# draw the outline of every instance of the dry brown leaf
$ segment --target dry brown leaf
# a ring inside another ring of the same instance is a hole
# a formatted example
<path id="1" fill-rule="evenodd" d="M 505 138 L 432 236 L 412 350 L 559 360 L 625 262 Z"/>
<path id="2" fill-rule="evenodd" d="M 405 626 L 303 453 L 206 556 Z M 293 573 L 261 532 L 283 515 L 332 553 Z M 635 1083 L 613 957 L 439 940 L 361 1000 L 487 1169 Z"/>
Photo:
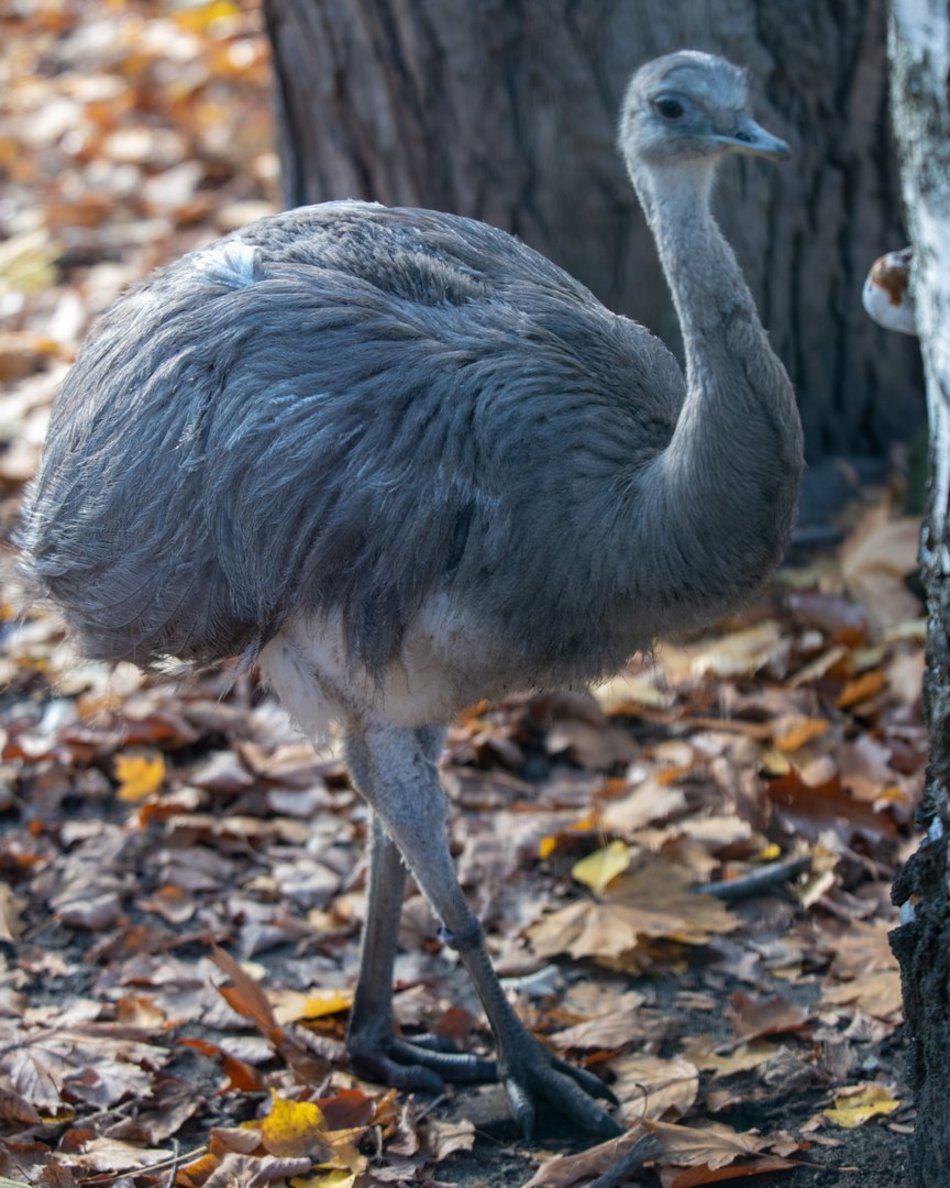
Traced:
<path id="1" fill-rule="evenodd" d="M 630 840 L 636 831 L 651 825 L 660 824 L 672 817 L 682 815 L 687 807 L 687 799 L 683 790 L 663 780 L 655 773 L 651 773 L 626 796 L 612 801 L 605 806 L 602 815 L 603 828 L 609 832 L 618 834 Z"/>
<path id="2" fill-rule="evenodd" d="M 812 786 L 806 784 L 799 773 L 793 769 L 784 775 L 767 782 L 766 791 L 776 810 L 777 814 L 789 830 L 815 842 L 824 830 L 830 829 L 848 843 L 855 834 L 863 834 L 873 838 L 892 837 L 896 834 L 896 826 L 888 814 L 875 811 L 867 805 L 847 795 L 841 788 L 840 779 L 836 777 L 826 783 Z"/>
<path id="3" fill-rule="evenodd" d="M 828 941 L 828 945 L 835 953 L 831 971 L 837 979 L 859 979 L 873 973 L 899 970 L 898 962 L 890 946 L 889 933 L 896 921 L 888 919 L 874 922 L 854 921 L 839 935 Z"/>
<path id="4" fill-rule="evenodd" d="M 613 879 L 602 903 L 586 900 L 575 902 L 545 917 L 527 931 L 538 957 L 549 957 L 565 952 L 576 958 L 589 957 L 609 963 L 621 961 L 635 950 L 640 938 L 664 938 L 687 944 L 704 944 L 714 935 L 732 932 L 738 927 L 739 920 L 717 899 L 691 892 L 689 874 L 652 855 L 645 855 L 636 870 Z"/>
<path id="5" fill-rule="evenodd" d="M 730 1012 L 734 1033 L 738 1039 L 746 1042 L 764 1037 L 801 1031 L 807 1027 L 811 1017 L 805 1008 L 776 996 L 765 999 L 755 999 L 737 991 L 730 997 Z"/>
<path id="6" fill-rule="evenodd" d="M 602 1174 L 614 1166 L 648 1133 L 644 1125 L 636 1124 L 625 1134 L 594 1146 L 574 1155 L 557 1155 L 545 1161 L 531 1179 L 525 1184 L 523 1188 L 567 1188 L 591 1177 Z"/>
<path id="7" fill-rule="evenodd" d="M 737 1046 L 730 1044 L 725 1052 L 718 1052 L 716 1047 L 723 1047 L 710 1036 L 687 1036 L 681 1043 L 682 1055 L 697 1066 L 700 1070 L 713 1072 L 717 1077 L 727 1077 L 759 1067 L 767 1062 L 774 1054 L 776 1050 L 775 1045 L 764 1043 L 742 1043 Z"/>
<path id="8" fill-rule="evenodd" d="M 146 1148 L 119 1140 L 105 1137 L 93 1137 L 84 1142 L 79 1153 L 59 1156 L 67 1166 L 95 1172 L 113 1172 L 144 1168 L 154 1164 L 166 1162 L 172 1153 L 166 1150 Z"/>
<path id="9" fill-rule="evenodd" d="M 699 1071 L 695 1065 L 680 1056 L 668 1059 L 636 1053 L 616 1058 L 608 1064 L 616 1079 L 610 1086 L 620 1101 L 623 1120 L 628 1125 L 647 1120 L 658 1120 L 664 1117 L 679 1118 L 686 1114 L 695 1102 L 699 1085 Z"/>
<path id="10" fill-rule="evenodd" d="M 697 680 L 707 673 L 722 677 L 753 675 L 767 665 L 777 662 L 787 654 L 789 647 L 788 640 L 779 622 L 768 620 L 751 627 L 735 631 L 722 636 L 681 647 L 665 644 L 656 649 L 659 661 L 674 683 L 684 683 Z"/>
<path id="11" fill-rule="evenodd" d="M 822 990 L 821 1001 L 823 1005 L 836 1006 L 855 1006 L 872 1017 L 896 1026 L 900 1024 L 903 1016 L 903 1003 L 900 976 L 897 969 L 865 974 L 857 980 L 836 985 L 825 985 Z"/>
<path id="12" fill-rule="evenodd" d="M 798 620 L 807 625 L 817 627 L 836 644 L 846 647 L 860 646 L 867 638 L 869 625 L 866 611 L 862 606 L 841 596 L 817 591 L 795 591 L 788 595 L 789 606 Z M 845 656 L 844 647 L 839 647 L 819 658 L 819 663 L 824 663 L 828 659 L 835 663 Z M 823 671 L 827 671 L 828 663 Z"/>
<path id="13" fill-rule="evenodd" d="M 23 930 L 21 914 L 26 906 L 26 901 L 22 898 L 15 895 L 8 883 L 0 883 L 0 941 L 4 941 L 12 944 L 19 940 Z"/>
<path id="14" fill-rule="evenodd" d="M 260 1092 L 264 1086 L 263 1077 L 251 1064 L 225 1051 L 217 1045 L 191 1036 L 178 1040 L 181 1045 L 195 1049 L 205 1055 L 221 1061 L 223 1070 L 228 1077 L 228 1082 L 223 1091 Z"/>
<path id="15" fill-rule="evenodd" d="M 644 1023 L 638 1008 L 643 1003 L 643 996 L 632 991 L 619 996 L 612 1003 L 609 1011 L 555 1032 L 547 1037 L 549 1042 L 558 1049 L 587 1051 L 616 1050 L 631 1042 L 645 1039 L 649 1029 Z"/>
<path id="16" fill-rule="evenodd" d="M 474 1124 L 467 1119 L 445 1120 L 430 1117 L 421 1125 L 423 1145 L 430 1158 L 436 1162 L 441 1162 L 455 1151 L 470 1151 L 474 1145 L 475 1133 Z"/>
<path id="17" fill-rule="evenodd" d="M 841 551 L 841 574 L 851 595 L 866 608 L 872 624 L 878 631 L 883 631 L 920 616 L 921 602 L 907 589 L 906 578 L 916 569 L 920 534 L 920 519 L 916 517 L 891 518 L 887 507 L 875 507 L 869 511 L 855 532 L 848 537 Z"/>
<path id="18" fill-rule="evenodd" d="M 654 1122 L 647 1127 L 662 1142 L 665 1160 L 678 1166 L 692 1167 L 705 1165 L 712 1170 L 730 1166 L 738 1159 L 757 1155 L 768 1148 L 769 1140 L 752 1131 L 738 1132 L 729 1127 L 716 1123 L 709 1123 L 701 1127 L 688 1127 L 672 1123 Z"/>
<path id="19" fill-rule="evenodd" d="M 733 1181 L 749 1177 L 759 1177 L 777 1172 L 790 1171 L 795 1170 L 800 1164 L 775 1156 L 765 1156 L 750 1162 L 736 1163 L 724 1168 L 696 1167 L 680 1173 L 667 1168 L 660 1172 L 662 1188 L 699 1188 L 703 1185 Z"/>

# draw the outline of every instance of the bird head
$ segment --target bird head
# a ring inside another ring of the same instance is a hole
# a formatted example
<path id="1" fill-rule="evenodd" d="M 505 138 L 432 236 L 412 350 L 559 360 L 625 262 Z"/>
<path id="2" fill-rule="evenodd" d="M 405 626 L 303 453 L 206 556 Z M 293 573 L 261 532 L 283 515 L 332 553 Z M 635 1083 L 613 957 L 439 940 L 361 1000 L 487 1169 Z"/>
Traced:
<path id="1" fill-rule="evenodd" d="M 633 174 L 641 165 L 653 170 L 672 165 L 705 162 L 711 164 L 730 152 L 785 160 L 790 154 L 789 145 L 760 126 L 750 114 L 745 72 L 717 56 L 696 51 L 680 51 L 648 62 L 635 73 L 628 87 L 620 123 L 619 144 Z"/>

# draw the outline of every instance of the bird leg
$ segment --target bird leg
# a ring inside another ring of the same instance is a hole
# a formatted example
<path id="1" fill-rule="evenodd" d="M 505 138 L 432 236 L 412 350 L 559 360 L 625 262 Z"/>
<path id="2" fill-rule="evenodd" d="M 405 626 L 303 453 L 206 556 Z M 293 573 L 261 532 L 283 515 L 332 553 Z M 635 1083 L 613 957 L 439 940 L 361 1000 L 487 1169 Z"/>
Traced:
<path id="1" fill-rule="evenodd" d="M 408 1042 L 395 1034 L 392 1006 L 393 973 L 406 871 L 398 850 L 374 812 L 370 845 L 368 903 L 362 942 L 360 968 L 347 1035 L 347 1049 L 354 1067 L 372 1078 L 402 1090 L 442 1093 L 445 1081 L 469 1083 L 497 1080 L 497 1070 L 494 1062 L 456 1051 L 449 1041 L 437 1036 L 420 1036 Z"/>
<path id="2" fill-rule="evenodd" d="M 347 734 L 347 757 L 353 781 L 372 806 L 376 817 L 407 863 L 420 888 L 443 923 L 447 941 L 456 948 L 474 984 L 493 1031 L 498 1053 L 498 1076 L 506 1090 L 511 1111 L 526 1137 L 532 1134 L 538 1098 L 562 1112 L 585 1131 L 610 1138 L 623 1130 L 591 1097 L 615 1100 L 609 1089 L 593 1073 L 576 1068 L 552 1054 L 522 1024 L 507 999 L 488 956 L 479 922 L 470 910 L 457 879 L 448 844 L 446 828 L 447 804 L 425 734 L 381 722 L 361 723 Z M 369 975 L 378 992 L 377 975 Z"/>

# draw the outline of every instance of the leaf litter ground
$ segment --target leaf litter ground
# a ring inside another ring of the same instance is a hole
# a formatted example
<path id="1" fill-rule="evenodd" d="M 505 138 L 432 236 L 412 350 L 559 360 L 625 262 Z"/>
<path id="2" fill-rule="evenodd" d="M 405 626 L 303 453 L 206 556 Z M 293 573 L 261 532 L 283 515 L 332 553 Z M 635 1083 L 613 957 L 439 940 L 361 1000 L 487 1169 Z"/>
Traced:
<path id="1" fill-rule="evenodd" d="M 85 663 L 70 650 L 54 617 L 27 613 L 6 579 L 0 710 L 0 1175 L 22 1185 L 157 1185 L 584 1184 L 609 1174 L 645 1133 L 660 1145 L 641 1182 L 673 1188 L 724 1182 L 893 1188 L 913 1115 L 903 1087 L 898 973 L 888 946 L 890 879 L 913 842 L 912 818 L 923 770 L 921 609 L 912 586 L 917 527 L 874 491 L 848 510 L 842 549 L 789 567 L 759 603 L 706 638 L 659 649 L 601 688 L 472 707 L 450 731 L 444 764 L 460 878 L 485 925 L 493 958 L 522 1017 L 551 1048 L 611 1081 L 628 1134 L 588 1150 L 567 1119 L 543 1116 L 536 1144 L 519 1141 L 495 1087 L 413 1099 L 358 1080 L 341 1047 L 358 957 L 366 816 L 334 747 L 315 756 L 251 677 L 212 676 L 186 686 Z M 134 2 L 33 0 L 5 16 L 0 61 L 8 96 L 0 127 L 0 163 L 9 181 L 0 270 L 0 486 L 4 530 L 12 528 L 23 482 L 33 473 L 52 394 L 92 317 L 148 268 L 274 206 L 265 47 L 253 8 L 220 0 L 173 9 Z M 403 1031 L 435 1030 L 465 1047 L 487 1051 L 490 1038 L 467 983 L 421 897 L 410 893 L 402 919 L 396 1010 Z"/>

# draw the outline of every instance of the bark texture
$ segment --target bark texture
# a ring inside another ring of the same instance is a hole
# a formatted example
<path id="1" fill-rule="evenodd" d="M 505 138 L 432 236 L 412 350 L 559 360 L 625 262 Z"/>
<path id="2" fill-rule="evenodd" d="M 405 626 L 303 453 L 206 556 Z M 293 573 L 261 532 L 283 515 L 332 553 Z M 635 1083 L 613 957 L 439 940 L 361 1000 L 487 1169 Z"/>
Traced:
<path id="1" fill-rule="evenodd" d="M 713 51 L 749 66 L 761 121 L 793 144 L 794 162 L 782 168 L 751 160 L 732 162 L 724 169 L 718 208 L 725 232 L 735 247 L 773 341 L 799 392 L 809 452 L 883 452 L 924 416 L 915 348 L 871 325 L 861 309 L 860 292 L 868 260 L 907 241 L 901 223 L 898 180 L 886 115 L 885 0 L 803 0 L 795 5 L 753 0 L 346 0 L 263 0 L 273 52 L 286 205 L 351 196 L 432 207 L 478 217 L 516 233 L 588 284 L 612 309 L 634 316 L 675 347 L 679 334 L 654 247 L 614 146 L 617 115 L 626 81 L 637 65 L 653 56 L 686 46 Z"/>
<path id="2" fill-rule="evenodd" d="M 915 259 L 914 288 L 918 328 L 925 368 L 931 437 L 928 515 L 921 542 L 922 572 L 928 596 L 927 670 L 924 689 L 930 744 L 926 794 L 918 819 L 928 835 L 895 886 L 895 901 L 903 905 L 906 922 L 892 934 L 892 944 L 901 964 L 907 1029 L 912 1043 L 912 1081 L 917 1094 L 918 1116 L 912 1143 L 908 1184 L 920 1188 L 950 1184 L 950 848 L 950 494 L 950 8 L 945 0 L 893 0 L 889 44 L 892 65 L 894 122 L 900 149 L 903 186 Z"/>

